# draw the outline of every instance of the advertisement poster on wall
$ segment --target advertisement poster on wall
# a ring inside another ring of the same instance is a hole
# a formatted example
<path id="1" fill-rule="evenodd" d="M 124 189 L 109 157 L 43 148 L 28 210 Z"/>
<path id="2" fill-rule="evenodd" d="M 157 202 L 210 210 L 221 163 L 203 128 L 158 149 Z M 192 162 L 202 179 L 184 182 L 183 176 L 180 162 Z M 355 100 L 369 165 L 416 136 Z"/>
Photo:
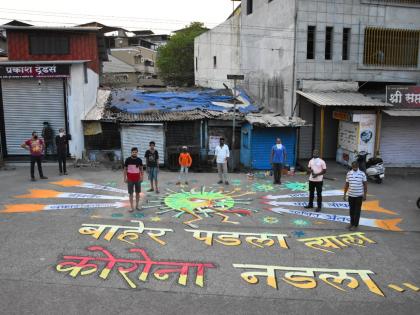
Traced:
<path id="1" fill-rule="evenodd" d="M 209 154 L 214 154 L 215 148 L 219 145 L 221 136 L 210 136 L 209 139 Z"/>
<path id="2" fill-rule="evenodd" d="M 355 114 L 353 118 L 354 120 L 359 122 L 359 128 L 358 143 L 359 141 L 358 150 L 359 152 L 362 151 L 368 152 L 368 158 L 373 156 L 374 154 L 375 138 L 376 134 L 375 130 L 376 126 L 376 114 Z"/>

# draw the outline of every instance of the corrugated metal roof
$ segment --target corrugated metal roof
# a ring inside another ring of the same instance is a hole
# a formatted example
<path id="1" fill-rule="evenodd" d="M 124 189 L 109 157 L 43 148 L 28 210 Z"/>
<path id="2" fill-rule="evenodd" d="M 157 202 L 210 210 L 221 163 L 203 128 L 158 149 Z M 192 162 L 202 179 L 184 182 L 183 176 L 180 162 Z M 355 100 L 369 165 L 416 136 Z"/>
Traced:
<path id="1" fill-rule="evenodd" d="M 224 113 L 216 111 L 195 110 L 179 112 L 166 112 L 155 110 L 157 111 L 144 112 L 136 114 L 124 112 L 113 112 L 106 109 L 103 114 L 100 120 L 108 121 L 129 122 L 154 122 L 177 121 L 187 121 L 207 119 L 230 120 L 233 118 L 233 113 Z M 243 115 L 237 114 L 237 120 L 243 120 Z"/>
<path id="2" fill-rule="evenodd" d="M 364 94 L 352 92 L 307 92 L 297 91 L 297 93 L 303 96 L 312 102 L 320 106 L 353 106 L 376 107 L 392 107 L 392 105 L 387 103 L 382 102 L 363 95 Z"/>
<path id="3" fill-rule="evenodd" d="M 245 116 L 245 120 L 249 122 L 250 124 L 258 126 L 269 127 L 300 127 L 305 125 L 305 121 L 298 117 L 283 116 L 270 114 L 249 114 Z"/>
<path id="4" fill-rule="evenodd" d="M 158 110 L 153 110 L 143 111 L 140 113 L 132 113 L 112 110 L 110 104 L 111 94 L 110 90 L 99 89 L 97 95 L 97 100 L 95 105 L 84 118 L 85 121 L 96 121 L 131 122 L 154 122 L 177 121 L 187 121 L 207 119 L 232 120 L 233 116 L 233 112 L 223 112 L 210 110 L 198 109 L 183 111 L 170 112 Z M 237 112 L 236 116 L 238 121 L 242 121 L 245 115 Z"/>
<path id="5" fill-rule="evenodd" d="M 403 109 L 397 110 L 397 109 L 395 110 L 384 110 L 383 112 L 391 116 L 410 117 L 408 116 L 419 117 L 420 115 L 420 109 Z"/>

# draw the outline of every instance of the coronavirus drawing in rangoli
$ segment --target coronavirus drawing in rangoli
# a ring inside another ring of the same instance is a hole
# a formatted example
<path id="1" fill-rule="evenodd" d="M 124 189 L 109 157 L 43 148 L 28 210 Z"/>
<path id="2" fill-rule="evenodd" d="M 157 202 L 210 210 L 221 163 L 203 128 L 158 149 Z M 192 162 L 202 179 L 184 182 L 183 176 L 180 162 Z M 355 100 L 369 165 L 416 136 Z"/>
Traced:
<path id="1" fill-rule="evenodd" d="M 194 228 L 198 227 L 194 223 L 208 217 L 218 216 L 222 218 L 223 223 L 239 224 L 231 219 L 230 215 L 245 216 L 251 215 L 251 210 L 247 209 L 237 208 L 237 204 L 247 205 L 251 203 L 253 199 L 239 199 L 242 197 L 253 194 L 253 192 L 242 192 L 240 188 L 235 188 L 231 191 L 215 190 L 207 190 L 204 186 L 198 190 L 192 189 L 188 191 L 184 190 L 178 192 L 167 189 L 168 193 L 159 199 L 150 201 L 150 203 L 156 203 L 155 208 L 161 209 L 157 214 L 162 214 L 170 212 L 176 212 L 174 216 L 178 218 L 189 214 L 189 219 L 182 223 Z"/>

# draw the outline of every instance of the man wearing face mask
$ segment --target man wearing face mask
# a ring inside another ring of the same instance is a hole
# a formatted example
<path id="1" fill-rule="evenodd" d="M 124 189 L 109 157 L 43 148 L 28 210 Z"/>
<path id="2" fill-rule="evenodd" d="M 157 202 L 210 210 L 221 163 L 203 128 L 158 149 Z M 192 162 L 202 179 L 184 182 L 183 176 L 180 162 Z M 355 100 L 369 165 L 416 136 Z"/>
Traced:
<path id="1" fill-rule="evenodd" d="M 274 179 L 273 183 L 276 184 L 281 184 L 281 180 L 282 170 L 284 164 L 287 159 L 287 154 L 285 146 L 281 144 L 281 140 L 282 139 L 278 138 L 276 140 L 276 144 L 272 147 L 270 159 L 270 162 L 272 166 L 273 173 Z"/>
<path id="2" fill-rule="evenodd" d="M 322 196 L 323 176 L 326 172 L 326 165 L 325 161 L 319 158 L 319 151 L 314 149 L 313 154 L 313 158 L 309 161 L 308 168 L 308 173 L 310 173 L 309 182 L 309 203 L 304 208 L 308 209 L 313 208 L 314 194 L 316 188 L 317 194 L 317 205 L 316 212 L 321 211 L 322 203 Z"/>
<path id="3" fill-rule="evenodd" d="M 42 157 L 45 149 L 45 145 L 42 139 L 39 139 L 36 131 L 32 132 L 32 138 L 24 142 L 21 146 L 21 147 L 30 151 L 31 161 L 30 166 L 30 170 L 31 180 L 35 182 L 34 168 L 36 162 L 37 164 L 38 170 L 40 178 L 42 179 L 46 179 L 48 178 L 43 175 L 42 164 Z"/>
<path id="4" fill-rule="evenodd" d="M 60 176 L 64 174 L 64 175 L 68 175 L 66 168 L 67 149 L 68 145 L 68 141 L 72 139 L 70 135 L 66 135 L 65 132 L 64 128 L 60 128 L 59 131 L 59 135 L 56 136 L 55 141 L 57 150 L 57 154 L 59 166 L 59 170 Z"/>

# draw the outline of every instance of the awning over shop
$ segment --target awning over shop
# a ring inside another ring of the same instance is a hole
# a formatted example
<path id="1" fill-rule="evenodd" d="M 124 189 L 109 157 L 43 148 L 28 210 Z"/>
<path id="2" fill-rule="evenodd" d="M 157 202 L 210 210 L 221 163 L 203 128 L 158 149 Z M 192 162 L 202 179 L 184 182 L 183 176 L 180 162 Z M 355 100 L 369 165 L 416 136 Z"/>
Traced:
<path id="1" fill-rule="evenodd" d="M 284 116 L 269 114 L 249 114 L 244 117 L 246 121 L 253 125 L 264 127 L 300 127 L 305 125 L 305 121 L 298 117 L 294 117 Z"/>
<path id="2" fill-rule="evenodd" d="M 420 109 L 416 110 L 417 109 L 401 109 L 399 110 L 384 110 L 383 112 L 389 115 L 390 116 L 409 117 L 419 117 L 420 115 Z"/>
<path id="3" fill-rule="evenodd" d="M 311 102 L 319 106 L 350 106 L 373 107 L 389 107 L 393 105 L 385 103 L 356 92 L 309 92 L 297 91 L 298 94 L 306 98 Z"/>

